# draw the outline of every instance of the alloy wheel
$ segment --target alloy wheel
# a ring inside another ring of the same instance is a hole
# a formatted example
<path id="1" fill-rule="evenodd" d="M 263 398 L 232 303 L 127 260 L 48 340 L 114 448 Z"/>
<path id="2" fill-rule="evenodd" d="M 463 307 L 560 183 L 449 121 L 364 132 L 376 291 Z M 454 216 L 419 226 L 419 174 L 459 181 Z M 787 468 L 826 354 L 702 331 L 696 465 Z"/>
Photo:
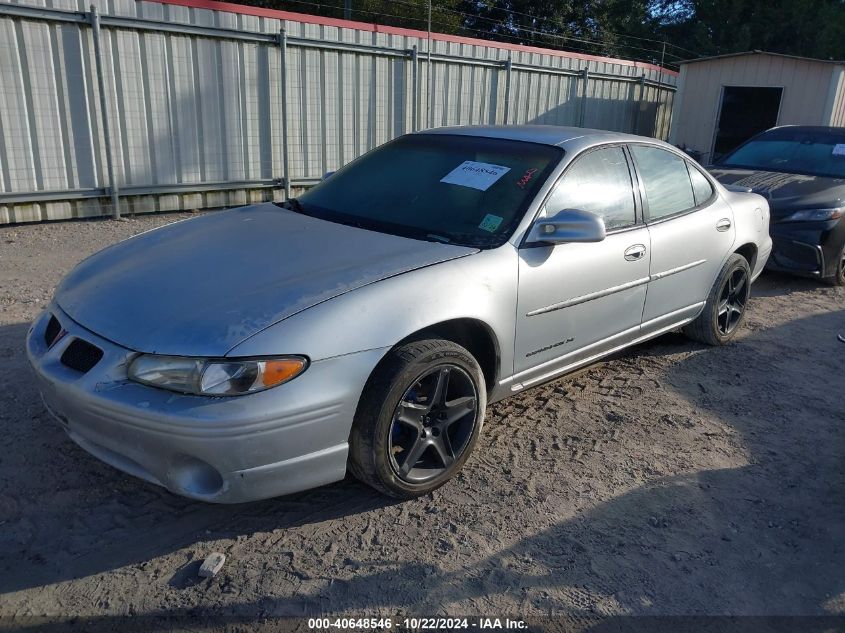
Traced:
<path id="1" fill-rule="evenodd" d="M 391 466 L 400 478 L 411 483 L 422 483 L 434 479 L 450 468 L 461 456 L 472 437 L 478 416 L 478 394 L 475 384 L 466 371 L 455 365 L 446 364 L 434 367 L 418 378 L 404 394 L 395 411 L 389 433 L 389 451 Z"/>
<path id="2" fill-rule="evenodd" d="M 743 315 L 748 300 L 749 292 L 748 276 L 746 270 L 741 267 L 731 272 L 726 280 L 720 295 L 717 318 L 717 327 L 720 335 L 727 336 L 736 328 Z"/>

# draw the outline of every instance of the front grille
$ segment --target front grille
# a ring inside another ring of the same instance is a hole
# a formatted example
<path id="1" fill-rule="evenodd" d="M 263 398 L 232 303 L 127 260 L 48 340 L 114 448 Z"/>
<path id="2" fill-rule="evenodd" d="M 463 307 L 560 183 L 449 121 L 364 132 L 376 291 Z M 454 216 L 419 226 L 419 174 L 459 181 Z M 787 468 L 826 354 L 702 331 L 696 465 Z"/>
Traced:
<path id="1" fill-rule="evenodd" d="M 70 368 L 83 373 L 87 372 L 95 366 L 100 361 L 103 356 L 103 352 L 97 347 L 87 342 L 80 339 L 74 339 L 65 350 L 60 359 L 63 364 Z"/>
<path id="2" fill-rule="evenodd" d="M 51 317 L 46 328 L 44 337 L 46 345 L 50 348 L 55 343 L 57 337 L 61 331 L 61 326 L 56 317 L 51 315 Z"/>

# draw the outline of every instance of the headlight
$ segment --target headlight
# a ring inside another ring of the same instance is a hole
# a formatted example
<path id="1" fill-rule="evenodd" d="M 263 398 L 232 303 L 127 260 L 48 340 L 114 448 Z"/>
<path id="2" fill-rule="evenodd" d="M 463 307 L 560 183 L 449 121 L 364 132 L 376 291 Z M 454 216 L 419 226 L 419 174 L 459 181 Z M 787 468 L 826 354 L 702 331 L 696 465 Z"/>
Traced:
<path id="1" fill-rule="evenodd" d="M 843 208 L 832 208 L 830 209 L 815 209 L 798 211 L 784 218 L 782 221 L 786 222 L 791 221 L 824 221 L 837 219 L 843 216 Z"/>
<path id="2" fill-rule="evenodd" d="M 132 380 L 149 385 L 178 392 L 200 395 L 227 396 L 241 395 L 261 391 L 285 383 L 302 373 L 308 367 L 308 359 L 300 356 L 289 356 L 267 359 L 208 359 L 153 355 L 140 355 L 129 365 L 128 376 Z"/>

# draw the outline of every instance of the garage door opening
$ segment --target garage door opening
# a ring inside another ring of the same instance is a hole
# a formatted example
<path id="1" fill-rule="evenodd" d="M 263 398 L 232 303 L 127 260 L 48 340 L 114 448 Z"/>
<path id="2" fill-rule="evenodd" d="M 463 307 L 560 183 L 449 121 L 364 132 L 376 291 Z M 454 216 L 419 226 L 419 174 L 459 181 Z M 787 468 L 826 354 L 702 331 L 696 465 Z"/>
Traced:
<path id="1" fill-rule="evenodd" d="M 725 86 L 723 90 L 712 155 L 712 161 L 718 160 L 722 156 L 753 136 L 776 125 L 783 91 L 782 87 L 747 87 Z"/>

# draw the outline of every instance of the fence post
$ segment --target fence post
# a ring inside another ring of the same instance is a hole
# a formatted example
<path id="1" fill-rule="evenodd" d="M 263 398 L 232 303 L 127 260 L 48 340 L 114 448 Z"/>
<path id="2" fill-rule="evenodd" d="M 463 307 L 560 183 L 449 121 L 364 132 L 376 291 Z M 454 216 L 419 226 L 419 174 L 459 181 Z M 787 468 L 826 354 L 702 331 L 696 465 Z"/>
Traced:
<path id="1" fill-rule="evenodd" d="M 585 123 L 586 108 L 587 102 L 587 95 L 589 79 L 589 74 L 588 67 L 584 67 L 581 74 L 582 84 L 582 92 L 579 110 L 579 120 L 578 127 L 584 127 Z"/>
<path id="2" fill-rule="evenodd" d="M 635 134 L 639 134 L 640 128 L 640 114 L 641 108 L 645 95 L 645 74 L 642 74 L 638 80 L 639 88 L 639 98 L 637 103 L 635 106 L 635 120 L 633 132 Z"/>
<path id="3" fill-rule="evenodd" d="M 287 80 L 287 36 L 285 28 L 281 28 L 277 37 L 280 49 L 280 63 L 281 67 L 280 71 L 281 81 L 281 113 L 282 157 L 284 177 L 284 184 L 285 200 L 290 200 L 290 184 L 289 162 L 288 125 Z"/>
<path id="4" fill-rule="evenodd" d="M 99 14 L 96 5 L 91 4 L 89 17 L 92 28 L 97 78 L 102 116 L 102 123 L 106 154 L 107 171 L 109 180 L 109 187 L 112 200 L 114 219 L 120 219 L 119 196 L 119 188 L 116 182 L 112 150 L 110 124 L 107 105 L 108 101 L 105 91 L 105 83 L 102 59 L 100 24 Z"/>
<path id="5" fill-rule="evenodd" d="M 418 49 L 416 44 L 411 47 L 412 77 L 412 97 L 413 101 L 412 106 L 412 131 L 418 131 L 420 123 L 419 120 L 420 106 L 419 99 L 420 95 L 419 78 L 419 72 Z"/>
<path id="6" fill-rule="evenodd" d="M 662 84 L 656 92 L 656 101 L 657 105 L 655 115 L 655 129 L 660 131 L 658 138 L 668 140 L 671 129 L 671 119 L 675 98 L 677 93 L 669 89 L 663 89 Z M 668 117 L 666 113 L 668 110 Z"/>
<path id="7" fill-rule="evenodd" d="M 638 105 L 642 100 L 642 91 L 643 85 L 639 79 L 638 79 L 636 83 L 631 83 L 630 86 L 629 113 L 629 132 L 636 135 L 638 128 L 638 118 L 637 113 L 638 109 Z M 637 92 L 639 87 L 639 97 L 638 99 Z"/>
<path id="8" fill-rule="evenodd" d="M 505 62 L 504 66 L 506 73 L 505 98 L 503 120 L 503 124 L 507 125 L 509 121 L 510 109 L 511 79 L 512 75 L 512 55 L 509 51 L 507 60 Z"/>

